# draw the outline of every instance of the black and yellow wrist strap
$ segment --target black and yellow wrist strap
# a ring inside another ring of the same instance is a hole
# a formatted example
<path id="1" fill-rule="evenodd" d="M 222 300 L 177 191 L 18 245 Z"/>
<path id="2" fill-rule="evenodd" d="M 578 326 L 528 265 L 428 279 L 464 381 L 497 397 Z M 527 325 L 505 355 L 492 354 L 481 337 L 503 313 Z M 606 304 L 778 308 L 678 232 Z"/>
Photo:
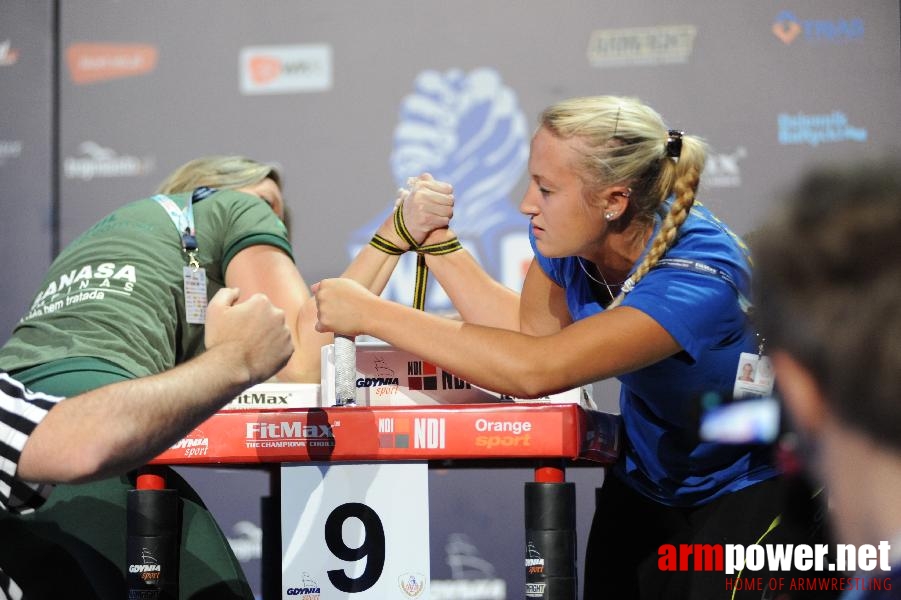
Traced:
<path id="1" fill-rule="evenodd" d="M 395 230 L 400 237 L 410 245 L 410 250 L 415 251 L 417 255 L 416 275 L 414 289 L 413 307 L 420 310 L 424 310 L 428 275 L 428 267 L 426 263 L 425 255 L 444 255 L 462 249 L 462 245 L 457 237 L 439 243 L 424 245 L 417 244 L 404 223 L 401 203 L 394 211 L 393 221 Z M 368 244 L 389 255 L 401 255 L 407 252 L 376 233 Z"/>

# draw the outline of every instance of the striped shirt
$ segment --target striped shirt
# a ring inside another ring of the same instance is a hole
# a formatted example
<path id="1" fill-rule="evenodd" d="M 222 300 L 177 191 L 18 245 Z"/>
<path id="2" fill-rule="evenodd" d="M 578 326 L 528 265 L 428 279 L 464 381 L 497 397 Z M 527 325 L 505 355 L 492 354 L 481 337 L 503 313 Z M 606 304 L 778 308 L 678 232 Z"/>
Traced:
<path id="1" fill-rule="evenodd" d="M 23 385 L 0 369 L 0 508 L 5 511 L 20 513 L 32 512 L 44 502 L 52 489 L 52 485 L 25 482 L 17 478 L 16 473 L 20 456 L 26 442 L 37 425 L 61 398 L 28 391 Z M 0 570 L 0 599 L 7 598 L 14 600 L 22 597 L 22 591 L 13 581 Z"/>

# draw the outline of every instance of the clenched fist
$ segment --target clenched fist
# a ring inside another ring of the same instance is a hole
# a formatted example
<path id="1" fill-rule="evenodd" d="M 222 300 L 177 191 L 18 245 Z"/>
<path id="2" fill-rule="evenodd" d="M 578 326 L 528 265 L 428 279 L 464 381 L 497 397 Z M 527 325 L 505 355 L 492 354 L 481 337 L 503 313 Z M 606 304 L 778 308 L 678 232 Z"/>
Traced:
<path id="1" fill-rule="evenodd" d="M 239 294 L 238 289 L 222 288 L 208 304 L 205 331 L 205 343 L 208 350 L 218 348 L 220 352 L 231 350 L 225 353 L 230 360 L 235 360 L 235 369 L 246 368 L 253 382 L 267 380 L 284 366 L 294 351 L 290 333 L 285 323 L 284 311 L 274 306 L 264 294 L 255 294 L 240 304 L 236 304 Z"/>

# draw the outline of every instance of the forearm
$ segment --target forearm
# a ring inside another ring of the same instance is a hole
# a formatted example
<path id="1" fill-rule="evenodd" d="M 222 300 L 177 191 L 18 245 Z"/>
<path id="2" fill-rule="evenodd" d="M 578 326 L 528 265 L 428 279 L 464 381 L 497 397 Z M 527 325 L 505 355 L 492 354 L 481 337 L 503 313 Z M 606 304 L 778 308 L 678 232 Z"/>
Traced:
<path id="1" fill-rule="evenodd" d="M 358 252 L 341 276 L 346 278 L 353 279 L 377 295 L 383 291 L 399 260 L 400 255 L 391 255 L 378 250 L 370 245 L 366 245 Z"/>
<path id="2" fill-rule="evenodd" d="M 364 331 L 435 364 L 476 385 L 498 392 L 524 398 L 533 398 L 638 370 L 677 353 L 682 349 L 672 336 L 648 315 L 630 307 L 620 307 L 573 323 L 554 333 L 543 335 L 533 335 L 446 319 L 374 297 L 362 307 L 360 314 Z"/>
<path id="3" fill-rule="evenodd" d="M 442 317 L 383 300 L 378 300 L 378 305 L 370 311 L 365 332 L 437 365 L 474 384 L 501 393 L 522 397 L 535 397 L 570 387 L 566 379 L 566 370 L 555 363 L 552 350 L 554 344 L 550 338 L 537 338 L 509 330 L 472 324 Z"/>
<path id="4" fill-rule="evenodd" d="M 302 381 L 308 364 L 318 361 L 319 349 L 301 345 L 304 338 L 302 308 L 310 298 L 308 286 L 295 265 L 285 253 L 272 246 L 258 245 L 242 249 L 230 262 L 225 273 L 226 285 L 240 290 L 242 302 L 257 293 L 263 294 L 276 306 L 283 310 L 285 321 L 289 328 L 295 351 L 287 363 L 276 375 L 280 381 Z"/>
<path id="5" fill-rule="evenodd" d="M 479 265 L 471 254 L 464 249 L 446 255 L 427 255 L 427 263 L 432 274 L 441 285 L 464 320 L 471 323 L 516 331 L 520 329 L 519 309 L 520 295 L 495 280 Z"/>
<path id="6" fill-rule="evenodd" d="M 320 354 L 322 346 L 333 343 L 334 337 L 329 333 L 318 333 L 315 328 L 317 318 L 316 303 L 311 297 L 301 305 L 295 321 L 292 336 L 296 350 L 286 366 L 277 376 L 279 380 L 304 383 L 319 383 L 321 379 Z M 341 276 L 356 281 L 374 293 L 380 295 L 398 262 L 399 255 L 389 255 L 367 244 L 356 255 Z M 394 231 L 389 218 L 378 230 L 378 234 L 396 244 L 403 243 Z"/>
<path id="7" fill-rule="evenodd" d="M 407 181 L 407 188 L 400 192 L 398 204 L 379 227 L 376 233 L 378 249 L 369 244 L 362 248 L 341 276 L 359 283 L 377 295 L 382 292 L 398 262 L 400 254 L 423 245 L 430 232 L 445 230 L 453 213 L 452 185 L 434 180 L 430 175 L 425 174 Z"/>
<path id="8" fill-rule="evenodd" d="M 321 383 L 321 347 L 333 343 L 335 337 L 330 333 L 321 333 L 316 330 L 317 314 L 315 299 L 311 298 L 301 306 L 297 330 L 299 337 L 295 342 L 295 348 L 300 349 L 295 351 L 289 362 L 290 378 L 286 377 L 285 370 L 278 375 L 279 380 L 301 383 Z"/>
<path id="9" fill-rule="evenodd" d="M 229 400 L 254 383 L 248 371 L 230 355 L 231 349 L 215 347 L 195 359 L 162 374 L 109 385 L 63 401 L 52 410 L 35 430 L 24 449 L 19 464 L 19 477 L 31 481 L 60 482 L 81 482 L 113 475 L 145 464 L 210 416 Z"/>

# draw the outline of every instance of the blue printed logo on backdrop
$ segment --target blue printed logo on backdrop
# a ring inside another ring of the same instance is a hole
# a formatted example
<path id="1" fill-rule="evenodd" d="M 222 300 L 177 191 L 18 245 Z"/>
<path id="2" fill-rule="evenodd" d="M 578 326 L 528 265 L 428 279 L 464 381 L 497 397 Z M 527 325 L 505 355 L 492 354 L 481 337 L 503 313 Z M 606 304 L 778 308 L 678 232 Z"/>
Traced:
<path id="1" fill-rule="evenodd" d="M 867 129 L 852 125 L 842 111 L 835 110 L 827 114 L 809 114 L 799 113 L 795 114 L 779 113 L 778 118 L 778 140 L 780 145 L 807 145 L 815 147 L 820 144 L 850 141 L 861 143 L 867 142 L 868 133 Z"/>
<path id="2" fill-rule="evenodd" d="M 528 159 L 528 135 L 525 118 L 513 90 L 504 84 L 496 70 L 481 67 L 467 73 L 457 69 L 441 72 L 430 70 L 421 72 L 416 78 L 414 92 L 403 99 L 394 136 L 394 146 L 390 161 L 394 179 L 399 188 L 408 178 L 426 172 L 454 186 L 455 210 L 451 226 L 465 247 L 494 278 L 514 289 L 520 289 L 525 269 L 532 256 L 527 237 L 527 219 L 517 210 L 517 200 L 511 199 L 511 192 L 522 176 Z M 382 296 L 406 304 L 411 304 L 415 277 L 415 258 L 410 252 L 402 258 Z M 368 240 L 394 207 L 391 201 L 380 214 L 353 234 L 349 245 L 352 256 Z M 450 301 L 438 285 L 430 285 L 426 301 L 426 310 L 443 311 L 451 309 Z"/>

